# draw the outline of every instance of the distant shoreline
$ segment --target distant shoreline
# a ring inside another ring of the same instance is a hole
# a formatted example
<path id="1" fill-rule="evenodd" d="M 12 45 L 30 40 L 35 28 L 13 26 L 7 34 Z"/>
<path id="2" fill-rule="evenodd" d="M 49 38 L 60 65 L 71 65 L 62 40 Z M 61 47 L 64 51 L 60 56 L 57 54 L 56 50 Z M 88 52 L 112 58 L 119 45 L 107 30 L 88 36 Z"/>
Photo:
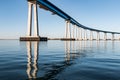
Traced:
<path id="1" fill-rule="evenodd" d="M 1 40 L 20 40 L 18 39 L 0 39 Z"/>

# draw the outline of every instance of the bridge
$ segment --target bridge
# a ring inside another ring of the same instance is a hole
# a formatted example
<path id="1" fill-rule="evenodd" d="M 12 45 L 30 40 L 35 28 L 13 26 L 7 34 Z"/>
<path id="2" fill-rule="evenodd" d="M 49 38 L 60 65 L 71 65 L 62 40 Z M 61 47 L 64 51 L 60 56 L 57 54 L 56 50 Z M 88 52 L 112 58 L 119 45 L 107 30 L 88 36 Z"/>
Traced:
<path id="1" fill-rule="evenodd" d="M 105 31 L 105 30 L 94 29 L 83 25 L 78 22 L 73 18 L 69 15 L 67 14 L 59 8 L 57 7 L 49 1 L 47 0 L 27 0 L 28 4 L 28 27 L 27 36 L 25 37 L 20 37 L 20 40 L 23 41 L 46 41 L 49 39 L 46 37 L 40 37 L 39 34 L 38 18 L 38 13 L 37 9 L 38 7 L 51 12 L 56 15 L 57 15 L 65 20 L 66 25 L 65 28 L 65 34 L 64 38 L 61 38 L 61 40 L 98 40 L 98 41 L 101 40 L 113 40 L 114 42 L 115 38 L 115 34 L 120 34 L 120 32 Z M 33 12 L 34 14 L 34 34 L 32 37 L 32 14 Z M 101 39 L 100 37 L 100 33 L 104 33 L 104 39 Z M 108 39 L 107 37 L 107 34 L 111 34 L 112 38 L 111 36 L 111 39 Z M 93 34 L 94 31 L 97 35 L 98 36 L 94 39 Z M 88 39 L 87 32 L 88 31 L 90 31 L 90 36 Z M 71 23 L 73 28 L 72 29 L 74 30 L 71 30 Z M 75 28 L 76 30 L 76 38 L 75 35 Z M 32 9 L 34 9 L 34 10 L 32 13 Z"/>

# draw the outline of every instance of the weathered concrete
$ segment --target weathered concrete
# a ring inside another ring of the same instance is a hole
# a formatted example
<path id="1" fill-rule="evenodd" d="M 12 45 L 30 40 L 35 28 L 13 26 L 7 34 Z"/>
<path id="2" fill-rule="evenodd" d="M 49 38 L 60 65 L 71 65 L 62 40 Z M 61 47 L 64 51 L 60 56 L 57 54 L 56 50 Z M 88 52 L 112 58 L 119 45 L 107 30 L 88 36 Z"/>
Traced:
<path id="1" fill-rule="evenodd" d="M 47 41 L 49 39 L 46 37 L 20 37 L 20 41 Z"/>
<path id="2" fill-rule="evenodd" d="M 61 40 L 66 41 L 75 41 L 75 38 L 61 38 Z"/>

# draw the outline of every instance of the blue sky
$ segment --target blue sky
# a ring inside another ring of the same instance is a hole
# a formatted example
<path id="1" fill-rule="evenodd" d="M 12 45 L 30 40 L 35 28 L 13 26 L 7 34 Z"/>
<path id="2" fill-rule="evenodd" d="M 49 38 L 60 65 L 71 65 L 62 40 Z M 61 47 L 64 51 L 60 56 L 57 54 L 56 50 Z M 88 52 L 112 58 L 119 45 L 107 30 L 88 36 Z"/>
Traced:
<path id="1" fill-rule="evenodd" d="M 84 25 L 92 28 L 99 29 L 103 30 L 120 32 L 120 0 L 48 0 L 50 1 L 64 11 L 75 19 L 79 22 Z M 18 38 L 21 36 L 25 36 L 27 31 L 27 14 L 28 8 L 27 1 L 25 0 L 0 0 L 0 38 Z M 63 19 L 56 15 L 51 15 L 51 12 L 43 10 L 44 9 L 38 9 L 39 17 L 39 30 L 40 36 L 57 37 L 62 37 L 64 36 L 65 22 Z"/>

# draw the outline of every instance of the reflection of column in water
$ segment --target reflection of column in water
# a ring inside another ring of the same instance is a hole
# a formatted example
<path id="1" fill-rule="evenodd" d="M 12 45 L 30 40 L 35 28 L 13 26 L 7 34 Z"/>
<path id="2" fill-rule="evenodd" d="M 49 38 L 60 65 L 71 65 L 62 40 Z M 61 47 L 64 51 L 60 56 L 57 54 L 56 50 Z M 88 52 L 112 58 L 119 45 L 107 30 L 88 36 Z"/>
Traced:
<path id="1" fill-rule="evenodd" d="M 32 67 L 32 55 L 31 42 L 27 42 L 27 50 L 28 58 L 27 71 L 26 71 L 29 79 L 36 78 L 37 76 L 38 67 L 37 63 L 38 57 L 38 52 L 39 48 L 38 45 L 39 47 L 39 42 L 34 42 L 34 55 L 33 68 Z M 32 74 L 32 75 L 31 76 L 31 74 Z"/>
<path id="2" fill-rule="evenodd" d="M 70 59 L 70 41 L 65 41 L 65 54 L 66 52 L 65 59 L 68 63 Z"/>
<path id="3" fill-rule="evenodd" d="M 114 39 L 112 42 L 112 48 L 114 51 Z"/>
<path id="4" fill-rule="evenodd" d="M 90 48 L 91 52 L 93 52 L 93 48 L 94 50 L 93 45 L 93 41 L 94 40 L 90 41 Z"/>
<path id="5" fill-rule="evenodd" d="M 34 62 L 33 67 L 34 69 L 32 74 L 33 76 L 33 78 L 37 78 L 38 65 L 37 60 L 38 62 L 38 56 L 39 50 L 38 52 L 39 48 L 39 42 L 34 42 Z"/>
<path id="6" fill-rule="evenodd" d="M 32 61 L 31 56 L 32 56 L 31 53 L 31 42 L 27 42 L 26 44 L 27 50 L 28 59 L 27 68 L 27 72 L 26 70 L 28 77 L 28 78 L 32 78 L 31 73 L 30 75 L 31 71 L 31 62 L 32 64 L 31 59 Z"/>
<path id="7" fill-rule="evenodd" d="M 72 41 L 71 47 L 72 53 L 72 58 L 75 58 L 75 52 L 76 54 L 75 47 L 75 41 Z"/>
<path id="8" fill-rule="evenodd" d="M 75 57 L 79 56 L 79 55 L 81 52 L 81 41 L 78 41 L 76 45 L 77 48 L 76 49 Z"/>
<path id="9" fill-rule="evenodd" d="M 78 44 L 78 53 L 81 53 L 81 41 L 79 41 Z"/>
<path id="10" fill-rule="evenodd" d="M 80 46 L 79 44 L 80 48 L 81 52 L 82 50 L 83 43 L 82 45 L 83 41 L 80 41 Z"/>
<path id="11" fill-rule="evenodd" d="M 93 41 L 90 41 L 90 47 L 92 50 L 93 46 Z"/>
<path id="12" fill-rule="evenodd" d="M 104 41 L 104 49 L 107 50 L 107 41 Z"/>
<path id="13" fill-rule="evenodd" d="M 84 46 L 83 44 L 84 47 L 84 51 L 86 48 L 86 42 L 88 41 L 84 41 Z"/>
<path id="14" fill-rule="evenodd" d="M 112 53 L 115 53 L 115 43 L 113 39 L 112 44 Z"/>
<path id="15" fill-rule="evenodd" d="M 97 49 L 99 49 L 100 45 L 100 41 L 98 39 L 97 44 Z"/>

